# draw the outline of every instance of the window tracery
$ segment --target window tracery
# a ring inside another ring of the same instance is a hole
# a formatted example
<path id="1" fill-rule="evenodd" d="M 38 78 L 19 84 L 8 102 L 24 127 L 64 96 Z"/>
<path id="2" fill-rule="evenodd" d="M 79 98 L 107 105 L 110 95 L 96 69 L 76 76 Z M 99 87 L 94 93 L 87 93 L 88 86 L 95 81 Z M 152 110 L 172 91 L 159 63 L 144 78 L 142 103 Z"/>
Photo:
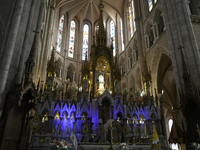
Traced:
<path id="1" fill-rule="evenodd" d="M 88 54 L 88 48 L 89 34 L 89 27 L 86 23 L 83 28 L 83 45 L 82 56 L 82 60 L 85 60 L 86 52 Z M 87 56 L 88 59 L 88 55 Z"/>
<path id="2" fill-rule="evenodd" d="M 122 19 L 120 19 L 121 31 L 121 37 L 122 47 L 122 51 L 124 51 L 124 45 L 123 32 L 123 28 Z"/>
<path id="3" fill-rule="evenodd" d="M 75 33 L 76 23 L 72 20 L 70 24 L 70 33 L 69 42 L 69 46 L 68 57 L 73 58 L 74 50 L 75 35 Z"/>
<path id="4" fill-rule="evenodd" d="M 152 9 L 153 7 L 153 1 L 152 0 L 148 0 L 149 13 Z"/>
<path id="5" fill-rule="evenodd" d="M 114 22 L 115 21 L 111 20 L 110 25 L 110 29 L 111 37 L 113 45 L 113 56 L 117 55 L 116 54 L 115 41 L 115 27 Z"/>
<path id="6" fill-rule="evenodd" d="M 63 31 L 64 19 L 64 15 L 62 15 L 59 22 L 59 28 L 57 40 L 57 47 L 56 49 L 59 53 L 61 51 L 61 47 L 62 39 Z"/>
<path id="7" fill-rule="evenodd" d="M 128 7 L 128 26 L 129 40 L 133 37 L 134 31 L 136 30 L 135 19 L 135 14 L 134 5 L 134 1 L 133 0 L 129 0 Z"/>

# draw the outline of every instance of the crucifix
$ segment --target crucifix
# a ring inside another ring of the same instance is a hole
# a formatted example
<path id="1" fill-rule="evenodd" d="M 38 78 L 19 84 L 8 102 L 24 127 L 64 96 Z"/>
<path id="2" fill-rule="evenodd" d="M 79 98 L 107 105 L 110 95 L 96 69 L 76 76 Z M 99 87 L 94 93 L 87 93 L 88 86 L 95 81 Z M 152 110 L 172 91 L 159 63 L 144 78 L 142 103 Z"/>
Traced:
<path id="1" fill-rule="evenodd" d="M 34 35 L 39 34 L 39 32 L 34 30 L 32 31 L 36 34 Z"/>
<path id="2" fill-rule="evenodd" d="M 181 45 L 177 48 L 180 49 L 182 52 L 182 49 L 185 47 Z"/>
<path id="3" fill-rule="evenodd" d="M 40 33 L 39 32 L 34 30 L 33 31 L 35 34 L 34 39 L 36 39 L 36 35 Z"/>

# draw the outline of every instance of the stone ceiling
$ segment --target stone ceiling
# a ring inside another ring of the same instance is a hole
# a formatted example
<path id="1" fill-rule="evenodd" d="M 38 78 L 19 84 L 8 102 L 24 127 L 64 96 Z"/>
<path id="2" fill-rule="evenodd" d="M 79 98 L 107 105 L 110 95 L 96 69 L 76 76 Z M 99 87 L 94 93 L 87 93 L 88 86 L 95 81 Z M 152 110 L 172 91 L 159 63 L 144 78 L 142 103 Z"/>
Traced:
<path id="1" fill-rule="evenodd" d="M 80 25 L 83 21 L 87 20 L 91 22 L 93 25 L 97 20 L 98 22 L 99 15 L 99 11 L 98 6 L 100 2 L 99 0 L 57 0 L 56 9 L 56 10 L 60 10 L 60 13 L 61 15 L 67 13 L 70 21 L 71 20 L 75 17 L 80 21 Z M 124 0 L 103 0 L 104 10 L 104 18 L 105 20 L 109 18 L 110 16 L 116 23 L 116 16 L 117 14 L 121 16 L 122 16 L 123 12 Z"/>

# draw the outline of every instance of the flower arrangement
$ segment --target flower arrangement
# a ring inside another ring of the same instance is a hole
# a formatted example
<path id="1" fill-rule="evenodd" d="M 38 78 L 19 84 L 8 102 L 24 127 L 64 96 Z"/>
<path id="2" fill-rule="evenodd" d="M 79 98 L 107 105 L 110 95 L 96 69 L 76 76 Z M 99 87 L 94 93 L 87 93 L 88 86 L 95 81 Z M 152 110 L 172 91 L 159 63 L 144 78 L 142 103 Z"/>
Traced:
<path id="1" fill-rule="evenodd" d="M 128 149 L 128 147 L 127 143 L 120 143 L 119 148 L 120 146 L 121 150 Z"/>
<path id="2" fill-rule="evenodd" d="M 198 143 L 191 143 L 191 145 L 190 143 L 191 147 L 196 148 L 194 149 L 200 150 L 200 144 Z"/>
<path id="3" fill-rule="evenodd" d="M 65 149 L 67 149 L 67 145 L 68 147 L 69 143 L 63 139 L 61 141 L 56 143 L 56 148 L 60 150 Z"/>

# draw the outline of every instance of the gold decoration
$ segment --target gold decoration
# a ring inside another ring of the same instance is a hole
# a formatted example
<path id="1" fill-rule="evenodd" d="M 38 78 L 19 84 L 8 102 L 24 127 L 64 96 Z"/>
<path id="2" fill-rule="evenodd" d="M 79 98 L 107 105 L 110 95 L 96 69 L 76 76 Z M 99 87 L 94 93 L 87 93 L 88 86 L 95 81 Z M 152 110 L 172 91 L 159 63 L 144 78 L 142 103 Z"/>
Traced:
<path id="1" fill-rule="evenodd" d="M 123 129 L 123 133 L 127 133 L 127 126 L 124 126 Z"/>
<path id="2" fill-rule="evenodd" d="M 40 143 L 44 143 L 44 138 L 40 138 Z"/>
<path id="3" fill-rule="evenodd" d="M 162 144 L 152 144 L 151 149 L 160 149 L 161 145 Z"/>
<path id="4" fill-rule="evenodd" d="M 38 131 L 40 128 L 42 124 L 42 123 L 38 115 L 36 113 L 34 117 L 34 118 L 29 121 L 29 126 L 32 130 L 34 132 Z"/>
<path id="5" fill-rule="evenodd" d="M 96 70 L 99 70 L 101 73 L 101 71 L 105 71 L 105 69 L 108 73 L 110 70 L 110 66 L 108 61 L 106 57 L 102 56 L 99 58 L 98 57 L 96 64 L 97 62 Z"/>
<path id="6" fill-rule="evenodd" d="M 57 139 L 53 139 L 53 143 L 57 143 Z"/>
<path id="7" fill-rule="evenodd" d="M 85 125 L 84 124 L 83 131 L 86 135 L 88 133 L 88 129 L 87 125 Z"/>

